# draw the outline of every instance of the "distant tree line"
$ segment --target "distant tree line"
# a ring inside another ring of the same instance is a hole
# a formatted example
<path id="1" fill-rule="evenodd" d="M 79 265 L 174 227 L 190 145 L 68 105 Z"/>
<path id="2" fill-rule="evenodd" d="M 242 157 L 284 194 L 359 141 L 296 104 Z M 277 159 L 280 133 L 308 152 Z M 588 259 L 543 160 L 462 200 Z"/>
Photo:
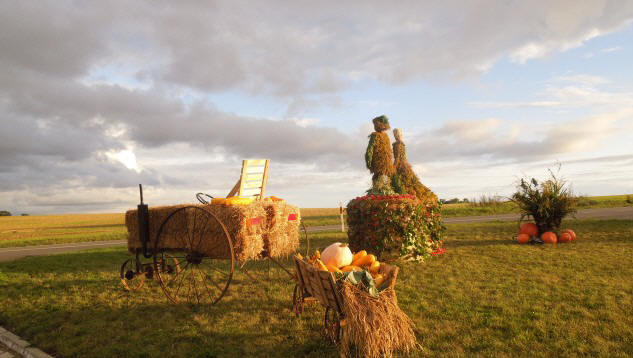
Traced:
<path id="1" fill-rule="evenodd" d="M 439 199 L 439 201 L 443 204 L 449 204 L 464 203 L 468 203 L 470 202 L 469 199 L 465 198 L 461 199 L 461 200 L 458 198 L 453 198 L 448 200 L 446 199 Z"/>
<path id="2" fill-rule="evenodd" d="M 9 216 L 13 215 L 8 211 L 3 211 L 5 210 L 1 211 L 0 212 L 0 216 Z"/>

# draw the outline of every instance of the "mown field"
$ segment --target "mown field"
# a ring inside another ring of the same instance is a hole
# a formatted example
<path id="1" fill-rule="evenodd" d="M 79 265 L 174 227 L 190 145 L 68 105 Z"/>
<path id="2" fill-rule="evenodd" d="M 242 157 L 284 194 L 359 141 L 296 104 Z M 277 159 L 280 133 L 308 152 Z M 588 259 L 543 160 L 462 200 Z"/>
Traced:
<path id="1" fill-rule="evenodd" d="M 578 241 L 571 244 L 530 246 L 513 243 L 516 223 L 450 224 L 445 242 L 447 253 L 421 264 L 399 263 L 401 270 L 396 287 L 401 308 L 413 319 L 422 350 L 411 356 L 633 356 L 633 251 L 633 222 L 612 220 L 602 221 L 583 220 L 565 223 L 578 233 Z M 283 281 L 255 284 L 238 272 L 227 296 L 215 306 L 198 308 L 168 303 L 157 284 L 151 281 L 139 294 L 130 294 L 120 287 L 117 268 L 127 256 L 124 247 L 45 257 L 32 257 L 9 263 L 0 263 L 0 325 L 12 330 L 48 352 L 64 357 L 181 357 L 227 357 L 244 356 L 277 357 L 337 357 L 337 351 L 320 336 L 323 309 L 318 306 L 307 307 L 305 315 L 297 319 L 291 312 L 292 283 Z M 322 247 L 335 240 L 346 240 L 341 232 L 312 235 L 312 247 Z"/>
<path id="2" fill-rule="evenodd" d="M 64 243 L 76 242 L 125 239 L 127 230 L 124 225 L 124 214 L 70 214 L 66 215 L 28 216 L 20 216 L 0 217 L 0 248 L 7 247 Z"/>
<path id="3" fill-rule="evenodd" d="M 126 238 L 126 231 L 123 212 L 113 214 L 79 214 L 36 216 L 22 216 L 0 217 L 0 248 L 33 245 L 56 244 L 75 242 L 110 240 L 122 240 Z M 513 204 L 506 202 L 495 205 L 476 206 L 471 204 L 447 204 L 443 206 L 442 214 L 447 217 L 504 214 L 518 211 Z M 303 222 L 308 226 L 336 225 L 340 224 L 339 208 L 301 208 Z M 580 201 L 579 209 L 592 208 L 632 206 L 627 200 L 633 196 L 619 195 L 615 196 L 587 197 Z"/>

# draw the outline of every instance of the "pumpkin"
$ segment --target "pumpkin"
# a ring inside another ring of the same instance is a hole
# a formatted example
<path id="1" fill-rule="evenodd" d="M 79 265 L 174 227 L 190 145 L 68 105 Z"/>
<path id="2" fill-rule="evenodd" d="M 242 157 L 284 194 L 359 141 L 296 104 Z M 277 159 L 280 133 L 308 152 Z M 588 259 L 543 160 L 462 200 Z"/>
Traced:
<path id="1" fill-rule="evenodd" d="M 525 233 L 522 233 L 517 236 L 517 242 L 520 244 L 524 244 L 528 243 L 530 239 L 530 235 Z"/>
<path id="2" fill-rule="evenodd" d="M 328 271 L 328 269 L 326 265 L 319 259 L 317 259 L 315 263 L 315 268 L 322 271 Z"/>
<path id="3" fill-rule="evenodd" d="M 341 268 L 342 273 L 343 272 L 358 271 L 362 271 L 362 268 L 354 265 L 349 265 Z"/>
<path id="4" fill-rule="evenodd" d="M 564 233 L 569 233 L 571 237 L 571 240 L 574 241 L 576 240 L 576 235 L 574 231 L 570 229 L 567 229 L 562 232 Z"/>
<path id="5" fill-rule="evenodd" d="M 352 261 L 352 265 L 359 266 L 370 266 L 374 262 L 376 261 L 376 257 L 372 254 L 367 254 L 369 255 L 364 256 L 358 260 L 353 262 Z"/>
<path id="6" fill-rule="evenodd" d="M 365 250 L 361 250 L 356 253 L 355 253 L 353 257 L 352 262 L 355 262 L 368 254 L 367 253 Z"/>
<path id="7" fill-rule="evenodd" d="M 337 268 L 349 265 L 352 263 L 353 255 L 347 244 L 343 244 L 338 242 L 326 247 L 321 254 L 321 260 L 327 265 L 331 265 L 337 267 Z"/>
<path id="8" fill-rule="evenodd" d="M 253 198 L 251 197 L 244 197 L 236 196 L 234 197 L 226 198 L 226 202 L 225 200 L 226 205 L 249 205 L 253 202 Z"/>
<path id="9" fill-rule="evenodd" d="M 379 270 L 380 266 L 380 262 L 376 260 L 370 265 L 369 269 L 370 273 L 377 273 Z"/>
<path id="10" fill-rule="evenodd" d="M 567 243 L 572 241 L 572 237 L 570 233 L 566 232 L 563 232 L 558 238 L 558 242 L 563 243 Z"/>
<path id="11" fill-rule="evenodd" d="M 211 200 L 211 204 L 213 205 L 226 204 L 227 199 L 225 198 L 214 198 Z"/>
<path id="12" fill-rule="evenodd" d="M 328 270 L 328 271 L 333 272 L 341 273 L 342 271 L 337 267 L 330 265 L 326 265 L 326 266 Z"/>
<path id="13" fill-rule="evenodd" d="M 538 228 L 536 224 L 534 223 L 523 223 L 520 227 L 519 234 L 527 234 L 530 236 L 538 236 Z"/>
<path id="14" fill-rule="evenodd" d="M 553 244 L 557 242 L 557 239 L 556 234 L 550 231 L 548 232 L 546 232 L 541 235 L 541 240 L 545 243 L 551 243 Z"/>

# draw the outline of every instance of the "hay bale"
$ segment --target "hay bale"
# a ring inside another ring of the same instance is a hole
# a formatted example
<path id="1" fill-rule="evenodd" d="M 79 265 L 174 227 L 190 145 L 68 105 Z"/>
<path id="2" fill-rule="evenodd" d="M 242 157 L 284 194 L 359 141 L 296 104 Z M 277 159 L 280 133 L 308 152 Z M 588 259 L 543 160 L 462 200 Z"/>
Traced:
<path id="1" fill-rule="evenodd" d="M 300 211 L 298 207 L 288 204 L 284 201 L 264 201 L 263 205 L 267 215 L 267 221 L 263 235 L 264 249 L 264 255 L 275 258 L 284 256 L 286 257 L 296 252 L 299 247 L 299 237 Z"/>
<path id="2" fill-rule="evenodd" d="M 201 208 L 216 215 L 225 225 L 231 237 L 236 259 L 241 262 L 250 259 L 260 258 L 264 247 L 263 242 L 263 228 L 266 223 L 266 213 L 261 203 L 257 202 L 250 205 L 198 205 L 186 204 L 170 206 L 154 207 L 149 209 L 149 227 L 150 239 L 149 248 L 153 250 L 160 225 L 171 213 L 183 207 L 192 206 Z M 230 248 L 225 242 L 223 229 L 214 219 L 208 220 L 206 215 L 199 210 L 183 210 L 172 216 L 163 229 L 164 234 L 159 245 L 160 249 L 171 250 L 180 250 L 192 246 L 205 253 L 207 257 L 226 259 L 230 258 Z M 133 253 L 142 247 L 138 234 L 137 211 L 132 209 L 126 213 L 126 225 L 128 229 L 128 250 Z M 186 238 L 194 232 L 196 237 L 201 238 L 199 242 L 188 243 Z M 253 223 L 251 219 L 259 218 L 259 223 Z"/>
<path id="3" fill-rule="evenodd" d="M 407 315 L 399 308 L 395 291 L 390 287 L 380 292 L 377 298 L 372 297 L 365 290 L 345 282 L 341 289 L 344 303 L 343 307 L 346 323 L 342 330 L 341 345 L 341 355 L 345 357 L 392 357 L 394 353 L 399 352 L 410 353 L 419 347 L 413 329 L 413 323 Z"/>

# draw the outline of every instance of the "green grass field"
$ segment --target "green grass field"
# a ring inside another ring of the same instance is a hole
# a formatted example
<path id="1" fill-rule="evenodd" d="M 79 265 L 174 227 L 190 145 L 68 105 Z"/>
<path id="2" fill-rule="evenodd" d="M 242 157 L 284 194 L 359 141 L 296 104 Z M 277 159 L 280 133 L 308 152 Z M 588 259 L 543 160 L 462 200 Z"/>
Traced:
<path id="1" fill-rule="evenodd" d="M 512 203 L 508 201 L 502 202 L 495 205 L 485 205 L 481 206 L 469 203 L 447 204 L 443 205 L 442 211 L 443 217 L 479 216 L 477 215 L 490 215 L 512 213 L 518 213 L 518 208 Z M 633 206 L 633 195 L 616 195 L 612 196 L 580 197 L 578 201 L 578 209 L 620 207 Z"/>
<path id="2" fill-rule="evenodd" d="M 602 221 L 582 220 L 565 223 L 578 233 L 578 242 L 551 246 L 516 245 L 512 240 L 516 223 L 450 224 L 445 242 L 447 253 L 421 264 L 398 264 L 401 269 L 396 287 L 401 308 L 413 319 L 422 351 L 412 356 L 633 356 L 633 245 L 633 221 Z M 124 247 L 45 257 L 32 257 L 9 263 L 0 263 L 0 324 L 20 335 L 46 351 L 65 357 L 180 357 L 291 356 L 336 357 L 338 352 L 319 335 L 323 310 L 320 306 L 307 307 L 305 315 L 297 319 L 291 312 L 292 282 L 275 281 L 269 284 L 254 284 L 238 271 L 227 296 L 215 306 L 198 309 L 168 303 L 157 284 L 151 281 L 139 294 L 130 294 L 120 287 L 117 268 L 127 256 Z M 312 234 L 312 247 L 322 247 L 335 240 L 345 241 L 343 233 Z"/>

